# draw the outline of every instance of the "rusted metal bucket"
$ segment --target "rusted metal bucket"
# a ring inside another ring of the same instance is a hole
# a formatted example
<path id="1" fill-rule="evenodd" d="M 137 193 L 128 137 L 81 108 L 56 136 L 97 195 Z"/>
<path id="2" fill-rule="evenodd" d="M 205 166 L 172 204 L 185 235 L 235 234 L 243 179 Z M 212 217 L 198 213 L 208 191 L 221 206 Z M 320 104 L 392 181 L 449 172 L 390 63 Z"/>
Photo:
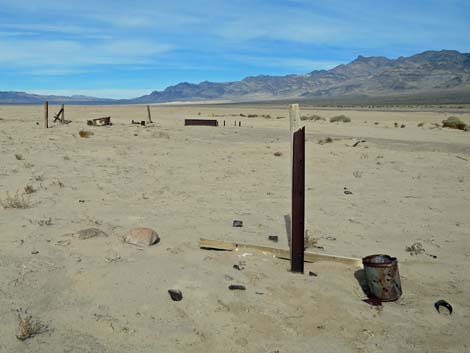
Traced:
<path id="1" fill-rule="evenodd" d="M 402 292 L 397 259 L 388 255 L 377 254 L 379 255 L 371 255 L 363 258 L 362 260 L 364 268 L 364 272 L 365 278 L 369 292 L 369 296 L 372 298 L 377 298 L 383 301 L 393 301 L 398 299 L 402 294 Z"/>

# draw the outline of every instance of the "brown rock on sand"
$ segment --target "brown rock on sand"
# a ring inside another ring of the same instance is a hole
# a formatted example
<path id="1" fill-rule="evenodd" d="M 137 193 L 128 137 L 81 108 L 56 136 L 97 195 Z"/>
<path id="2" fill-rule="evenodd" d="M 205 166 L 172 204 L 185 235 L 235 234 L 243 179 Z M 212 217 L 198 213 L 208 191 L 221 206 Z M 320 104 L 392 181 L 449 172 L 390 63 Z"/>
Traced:
<path id="1" fill-rule="evenodd" d="M 129 235 L 125 238 L 125 242 L 131 244 L 142 246 L 151 246 L 159 241 L 159 237 L 157 233 L 153 230 L 149 228 L 144 228 L 134 228 L 130 230 Z"/>

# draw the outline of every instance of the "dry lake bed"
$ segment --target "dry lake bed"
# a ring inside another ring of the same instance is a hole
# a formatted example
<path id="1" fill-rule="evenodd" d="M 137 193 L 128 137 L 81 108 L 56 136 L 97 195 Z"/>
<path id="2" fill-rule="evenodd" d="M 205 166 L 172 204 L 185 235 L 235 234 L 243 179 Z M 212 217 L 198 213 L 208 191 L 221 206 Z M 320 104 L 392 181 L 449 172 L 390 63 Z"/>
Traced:
<path id="1" fill-rule="evenodd" d="M 416 352 L 465 353 L 470 349 L 470 132 L 442 128 L 437 125 L 454 114 L 470 125 L 470 111 L 451 112 L 447 110 L 302 109 L 302 114 L 314 119 L 302 121 L 306 127 L 306 233 L 310 252 L 360 258 L 377 252 L 398 257 L 403 293 L 401 299 L 375 307 L 362 301 L 367 298 L 361 287 L 360 268 L 332 262 L 305 263 L 305 275 L 289 273 L 289 262 L 258 251 L 215 251 L 199 249 L 199 238 L 204 238 L 288 248 L 285 219 L 290 212 L 290 137 L 287 107 L 254 105 L 220 106 L 152 106 L 153 125 L 142 126 L 129 124 L 133 120 L 147 120 L 146 106 L 128 106 L 66 106 L 65 117 L 71 124 L 50 123 L 51 129 L 42 128 L 42 106 L 0 106 L 0 244 L 0 352 L 68 352 L 72 353 L 203 352 L 303 353 L 308 352 Z M 132 228 L 147 227 L 157 231 L 160 241 L 151 247 L 139 247 L 123 241 Z M 219 127 L 184 127 L 184 118 L 218 118 Z M 88 119 L 112 116 L 112 127 L 89 127 L 86 123 Z M 434 309 L 434 303 L 441 298 L 453 305 L 453 315 Z M 330 123 L 329 118 L 342 114 L 352 119 L 350 123 Z M 182 290 L 182 301 L 171 301 L 168 289 Z M 95 237 L 79 236 L 89 227 L 104 232 Z M 229 285 L 245 285 L 245 291 L 230 291 Z M 243 228 L 232 228 L 233 220 L 243 220 Z M 87 139 L 79 136 L 80 130 L 93 132 Z M 279 243 L 268 241 L 269 235 L 278 235 Z M 51 117 L 60 107 L 50 106 Z"/>

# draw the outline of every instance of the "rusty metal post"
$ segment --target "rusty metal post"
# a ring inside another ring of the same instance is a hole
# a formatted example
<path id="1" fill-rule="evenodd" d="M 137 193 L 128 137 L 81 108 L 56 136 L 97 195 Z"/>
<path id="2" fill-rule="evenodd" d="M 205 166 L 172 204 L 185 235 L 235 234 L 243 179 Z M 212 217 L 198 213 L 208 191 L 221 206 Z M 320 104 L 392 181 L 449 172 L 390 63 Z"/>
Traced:
<path id="1" fill-rule="evenodd" d="M 65 122 L 65 108 L 63 103 L 61 106 L 61 123 L 64 124 Z"/>
<path id="2" fill-rule="evenodd" d="M 241 127 L 241 121 L 239 121 L 239 127 Z"/>
<path id="3" fill-rule="evenodd" d="M 148 104 L 147 107 L 148 119 L 149 123 L 152 123 L 152 121 L 150 107 Z"/>
<path id="4" fill-rule="evenodd" d="M 44 102 L 44 128 L 48 129 L 48 102 L 46 102 L 48 101 Z"/>
<path id="5" fill-rule="evenodd" d="M 291 256 L 291 272 L 304 273 L 304 252 L 305 204 L 305 127 L 303 127 L 294 132 L 293 137 L 292 173 L 292 211 Z"/>

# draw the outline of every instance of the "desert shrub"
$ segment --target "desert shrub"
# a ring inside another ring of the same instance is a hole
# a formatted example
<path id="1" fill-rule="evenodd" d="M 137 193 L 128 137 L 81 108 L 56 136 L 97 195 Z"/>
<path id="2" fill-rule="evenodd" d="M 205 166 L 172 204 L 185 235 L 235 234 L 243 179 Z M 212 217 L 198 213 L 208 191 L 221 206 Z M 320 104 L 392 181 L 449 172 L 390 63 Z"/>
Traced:
<path id="1" fill-rule="evenodd" d="M 320 140 L 319 141 L 318 143 L 322 145 L 328 143 L 332 143 L 333 141 L 334 140 L 330 137 L 326 137 L 328 138 Z"/>
<path id="2" fill-rule="evenodd" d="M 419 127 L 423 127 L 424 125 L 424 123 L 420 123 L 416 126 Z"/>
<path id="3" fill-rule="evenodd" d="M 48 329 L 47 325 L 45 325 L 39 321 L 33 319 L 31 315 L 26 312 L 27 311 L 23 312 L 21 309 L 17 310 L 18 320 L 19 321 L 18 325 L 18 329 L 16 334 L 16 338 L 21 341 L 23 341 L 36 335 L 46 332 Z"/>
<path id="4" fill-rule="evenodd" d="M 28 184 L 28 185 L 25 186 L 24 190 L 25 194 L 31 194 L 37 191 L 36 190 L 36 189 L 33 188 L 33 186 Z"/>
<path id="5" fill-rule="evenodd" d="M 330 122 L 332 123 L 337 122 L 342 122 L 347 123 L 351 122 L 351 119 L 348 117 L 344 115 L 341 115 L 337 116 L 330 118 Z"/>
<path id="6" fill-rule="evenodd" d="M 248 114 L 248 116 L 246 117 L 251 118 L 255 118 L 259 116 L 256 114 Z"/>
<path id="7" fill-rule="evenodd" d="M 22 154 L 15 154 L 15 158 L 18 160 L 24 160 L 24 158 Z"/>
<path id="8" fill-rule="evenodd" d="M 324 120 L 326 119 L 322 117 L 314 114 L 310 115 L 302 116 L 301 115 L 300 120 L 304 121 L 306 120 L 315 121 Z"/>
<path id="9" fill-rule="evenodd" d="M 94 133 L 90 131 L 82 130 L 80 131 L 79 132 L 79 136 L 83 138 L 89 138 L 90 136 L 94 135 Z"/>
<path id="10" fill-rule="evenodd" d="M 274 156 L 280 157 L 278 156 L 282 156 L 282 152 L 276 152 L 275 151 Z"/>
<path id="11" fill-rule="evenodd" d="M 31 207 L 30 201 L 26 196 L 25 198 L 25 194 L 21 194 L 17 191 L 13 196 L 11 195 L 7 192 L 6 198 L 4 199 L 0 199 L 0 205 L 5 209 L 13 208 L 18 209 L 26 209 Z"/>
<path id="12" fill-rule="evenodd" d="M 467 125 L 458 118 L 453 116 L 441 122 L 443 123 L 443 127 L 445 127 L 453 129 L 465 130 L 466 126 Z"/>

